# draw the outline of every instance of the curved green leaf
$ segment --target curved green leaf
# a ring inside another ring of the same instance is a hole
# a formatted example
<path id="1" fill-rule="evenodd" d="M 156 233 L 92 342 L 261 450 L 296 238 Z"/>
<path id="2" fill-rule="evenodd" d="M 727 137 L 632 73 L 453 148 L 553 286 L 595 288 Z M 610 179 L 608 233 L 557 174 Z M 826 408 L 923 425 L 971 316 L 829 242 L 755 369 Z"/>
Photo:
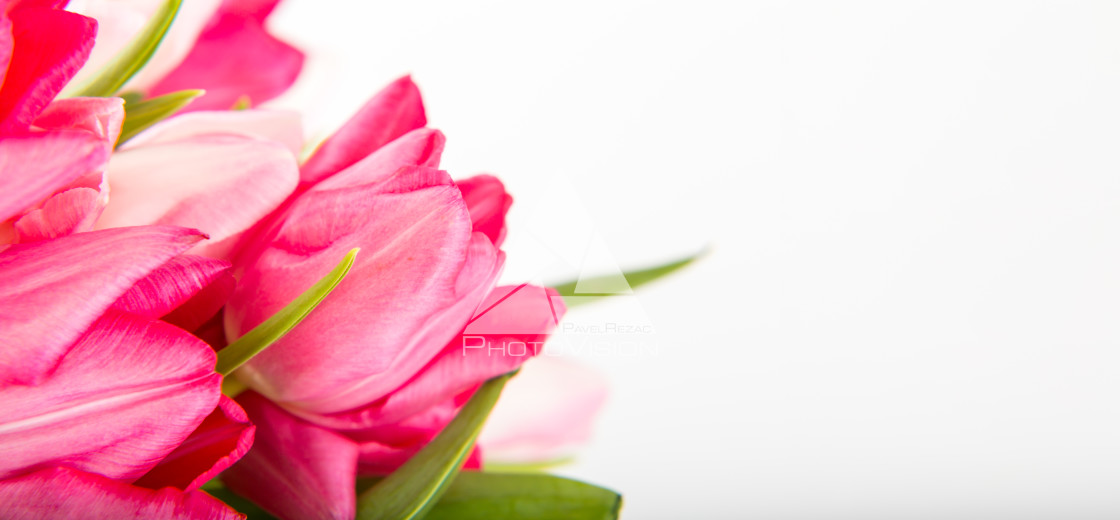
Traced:
<path id="1" fill-rule="evenodd" d="M 453 420 L 439 435 L 402 466 L 357 498 L 357 520 L 404 520 L 424 518 L 424 514 L 435 505 L 452 480 L 456 477 L 462 464 L 468 456 L 485 420 L 498 398 L 504 385 L 513 374 L 507 374 L 488 381 L 481 386 Z"/>
<path id="2" fill-rule="evenodd" d="M 462 472 L 455 480 L 433 509 L 425 516 L 425 520 L 484 520 L 507 519 L 542 520 L 612 520 L 618 518 L 622 502 L 621 496 L 613 491 L 575 480 L 544 474 L 510 474 L 483 472 Z"/>
<path id="3" fill-rule="evenodd" d="M 623 272 L 626 283 L 630 288 L 636 288 L 656 280 L 674 272 L 690 264 L 708 253 L 706 249 L 689 256 L 670 262 L 645 269 Z M 576 289 L 579 279 L 551 286 L 562 296 L 565 297 L 565 303 L 569 308 L 593 301 L 598 297 L 610 296 L 613 294 L 583 293 L 577 293 Z M 602 276 L 583 280 L 582 282 L 590 286 L 603 286 L 617 278 L 613 276 Z"/>
<path id="4" fill-rule="evenodd" d="M 88 80 L 65 95 L 72 96 L 105 97 L 112 96 L 148 62 L 160 44 L 179 10 L 182 0 L 166 0 L 132 41 L 108 63 Z"/>
<path id="5" fill-rule="evenodd" d="M 169 117 L 187 105 L 200 95 L 204 94 L 205 90 L 184 90 L 145 100 L 132 101 L 126 98 L 125 108 L 125 116 L 117 146 L 119 146 L 140 132 L 156 123 Z"/>
<path id="6" fill-rule="evenodd" d="M 268 319 L 219 351 L 216 371 L 223 375 L 228 375 L 247 361 L 283 336 L 297 325 L 341 282 L 352 266 L 359 250 L 356 248 L 351 250 L 333 270 L 286 306 Z"/>

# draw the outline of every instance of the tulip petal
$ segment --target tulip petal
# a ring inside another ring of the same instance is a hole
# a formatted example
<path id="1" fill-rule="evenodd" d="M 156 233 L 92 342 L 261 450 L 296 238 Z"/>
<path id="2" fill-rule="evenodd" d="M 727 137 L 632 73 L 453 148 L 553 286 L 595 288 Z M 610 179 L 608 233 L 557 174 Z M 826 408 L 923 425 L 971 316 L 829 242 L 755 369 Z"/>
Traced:
<path id="1" fill-rule="evenodd" d="M 120 148 L 124 150 L 155 144 L 169 143 L 200 135 L 220 133 L 225 134 L 235 134 L 280 142 L 286 146 L 294 157 L 298 157 L 301 151 L 303 140 L 303 131 L 299 113 L 290 111 L 255 109 L 235 111 L 202 111 L 183 114 L 156 124 Z"/>
<path id="2" fill-rule="evenodd" d="M 0 349 L 0 383 L 34 383 L 51 370 L 72 343 L 122 294 L 134 283 L 202 238 L 195 230 L 169 227 L 143 227 L 118 229 L 76 234 L 52 240 L 12 246 L 0 253 L 0 296 L 0 336 L 5 338 L 5 348 Z"/>
<path id="3" fill-rule="evenodd" d="M 135 485 L 152 489 L 170 486 L 189 491 L 197 489 L 243 457 L 253 444 L 255 428 L 242 408 L 230 398 L 222 395 L 218 406 L 184 442 L 150 471 L 138 480 Z"/>
<path id="4" fill-rule="evenodd" d="M 228 262 L 194 255 L 180 255 L 170 260 L 137 282 L 112 305 L 114 309 L 153 319 L 162 317 L 176 310 L 176 319 L 166 321 L 179 325 L 186 330 L 192 330 L 211 318 L 225 302 L 232 290 L 235 283 L 229 272 L 230 266 Z M 190 306 L 186 309 L 180 308 L 189 302 Z"/>
<path id="5" fill-rule="evenodd" d="M 90 230 L 103 210 L 106 202 L 100 191 L 91 188 L 79 187 L 58 193 L 47 200 L 41 208 L 30 211 L 16 221 L 15 226 L 19 234 L 19 242 L 26 243 L 49 239 Z"/>
<path id="6" fill-rule="evenodd" d="M 498 178 L 488 175 L 480 175 L 456 182 L 469 209 L 474 231 L 484 233 L 497 246 L 501 246 L 506 234 L 505 217 L 511 207 L 513 200 L 511 196 L 506 193 L 504 186 Z"/>
<path id="7" fill-rule="evenodd" d="M 301 182 L 314 183 L 347 168 L 383 146 L 412 130 L 423 127 L 427 122 L 419 90 L 408 75 L 395 81 L 374 96 L 334 134 L 320 145 L 316 151 L 301 168 Z"/>
<path id="8" fill-rule="evenodd" d="M 210 235 L 212 242 L 194 250 L 196 254 L 219 256 L 220 242 L 245 230 L 280 204 L 294 190 L 298 177 L 297 166 L 289 151 L 279 143 L 235 135 L 203 135 L 176 141 L 135 148 L 113 154 L 109 167 L 109 181 L 112 189 L 110 202 L 96 226 L 101 229 L 132 225 L 163 224 L 189 226 L 200 229 Z"/>
<path id="9" fill-rule="evenodd" d="M 62 518 L 80 518 L 86 520 L 234 520 L 245 518 L 216 499 L 202 492 L 182 492 L 172 488 L 153 490 L 137 487 L 98 475 L 63 467 L 54 467 L 0 482 L 0 517 L 9 520 L 44 520 Z"/>
<path id="10" fill-rule="evenodd" d="M 449 343 L 440 354 L 418 374 L 401 387 L 368 406 L 351 411 L 308 418 L 317 424 L 345 431 L 360 431 L 395 424 L 471 389 L 483 381 L 514 370 L 541 350 L 543 343 L 552 332 L 565 311 L 562 301 L 554 291 L 534 286 L 523 285 L 496 288 L 480 308 L 480 313 L 473 318 L 462 334 Z"/>
<path id="11" fill-rule="evenodd" d="M 0 221 L 4 221 L 34 206 L 47 197 L 85 175 L 102 169 L 109 155 L 103 141 L 93 134 L 83 131 L 65 130 L 0 139 Z"/>
<path id="12" fill-rule="evenodd" d="M 480 435 L 479 443 L 485 451 L 487 463 L 516 464 L 542 463 L 559 460 L 572 455 L 575 449 L 590 440 L 594 420 L 606 399 L 608 390 L 607 378 L 591 368 L 571 360 L 546 355 L 526 364 L 516 379 L 509 384 Z"/>
<path id="13" fill-rule="evenodd" d="M 10 10 L 12 49 L 10 59 L 0 92 L 0 134 L 25 130 L 85 62 L 92 47 L 97 25 L 96 20 L 81 15 L 47 7 L 31 6 L 20 6 Z"/>
<path id="14" fill-rule="evenodd" d="M 213 371 L 216 356 L 205 343 L 169 324 L 110 311 L 90 328 L 61 361 L 54 372 L 36 386 L 10 385 L 0 392 L 0 479 L 31 470 L 60 464 L 116 479 L 131 480 L 143 475 L 184 440 L 218 404 L 221 377 Z"/>
<path id="15" fill-rule="evenodd" d="M 66 129 L 85 130 L 104 140 L 107 146 L 111 148 L 118 138 L 125 115 L 122 98 L 88 97 L 78 97 L 53 101 L 33 122 L 36 127 L 50 130 L 57 129 Z"/>
<path id="16" fill-rule="evenodd" d="M 189 53 L 178 66 L 152 87 L 150 94 L 157 95 L 185 89 L 205 89 L 207 93 L 192 104 L 186 110 L 228 110 L 239 98 L 248 97 L 256 105 L 278 96 L 291 86 L 302 68 L 304 57 L 302 52 L 268 33 L 264 26 L 264 19 L 277 2 L 242 2 L 227 0 L 212 17 Z"/>
<path id="17" fill-rule="evenodd" d="M 131 42 L 162 5 L 161 0 L 150 0 L 123 2 L 112 0 L 86 0 L 69 5 L 70 10 L 97 19 L 99 23 L 96 42 L 86 64 L 72 80 L 71 85 L 80 85 L 101 70 Z M 190 0 L 182 3 L 171 25 L 148 61 L 126 84 L 125 90 L 144 91 L 178 65 L 188 53 L 208 21 L 220 4 L 222 0 Z"/>
<path id="18" fill-rule="evenodd" d="M 330 413 L 362 406 L 398 387 L 439 352 L 471 316 L 495 279 L 502 259 L 484 235 L 472 240 L 469 217 L 458 190 L 443 171 L 408 167 L 381 182 L 345 189 L 306 192 L 293 204 L 284 223 L 254 266 L 246 272 L 226 309 L 227 336 L 236 337 L 260 323 L 299 294 L 350 248 L 361 247 L 363 251 L 348 276 L 322 304 L 300 325 L 240 369 L 239 377 L 250 386 L 274 399 L 311 412 Z M 361 319 L 347 319 L 356 309 L 364 311 Z"/>
<path id="19" fill-rule="evenodd" d="M 438 130 L 422 128 L 410 132 L 395 140 L 351 166 L 324 179 L 314 186 L 314 190 L 330 190 L 351 187 L 365 184 L 382 182 L 391 177 L 403 166 L 416 166 L 436 168 L 440 160 L 446 139 Z"/>
<path id="20" fill-rule="evenodd" d="M 355 490 L 354 486 L 358 449 L 353 442 L 337 434 L 315 426 L 287 413 L 256 392 L 242 393 L 237 399 L 258 429 L 253 447 L 248 454 L 222 474 L 222 480 L 232 491 L 251 500 L 282 519 L 328 519 L 351 520 L 355 513 Z"/>

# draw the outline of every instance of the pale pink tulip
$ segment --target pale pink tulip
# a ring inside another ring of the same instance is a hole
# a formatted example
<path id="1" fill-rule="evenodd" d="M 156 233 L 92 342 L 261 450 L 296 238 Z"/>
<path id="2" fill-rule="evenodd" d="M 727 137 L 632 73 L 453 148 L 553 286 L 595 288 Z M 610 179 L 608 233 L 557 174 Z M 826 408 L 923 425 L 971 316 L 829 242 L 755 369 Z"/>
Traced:
<path id="1" fill-rule="evenodd" d="M 193 252 L 214 257 L 223 257 L 232 244 L 222 242 L 247 230 L 287 198 L 298 182 L 298 167 L 290 149 L 284 143 L 233 133 L 200 133 L 176 138 L 154 137 L 147 143 L 113 153 L 108 168 L 109 202 L 95 225 L 95 229 L 152 224 L 189 226 L 206 232 L 212 239 Z"/>
<path id="2" fill-rule="evenodd" d="M 594 369 L 565 358 L 545 355 L 525 365 L 521 372 L 509 382 L 482 431 L 479 442 L 488 463 L 517 464 L 534 464 L 556 462 L 572 456 L 577 449 L 589 441 L 596 418 L 606 399 L 608 390 L 606 378 Z"/>

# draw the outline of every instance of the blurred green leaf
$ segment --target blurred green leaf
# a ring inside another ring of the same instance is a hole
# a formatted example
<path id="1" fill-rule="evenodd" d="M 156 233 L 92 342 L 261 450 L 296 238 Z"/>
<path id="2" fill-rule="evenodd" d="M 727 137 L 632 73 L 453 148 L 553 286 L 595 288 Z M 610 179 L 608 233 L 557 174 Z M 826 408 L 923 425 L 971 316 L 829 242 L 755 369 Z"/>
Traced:
<path id="1" fill-rule="evenodd" d="M 583 482 L 545 474 L 510 474 L 483 472 L 464 472 L 459 474 L 435 507 L 424 518 L 428 520 L 482 520 L 505 519 L 546 520 L 612 520 L 618 518 L 622 500 L 618 493 Z"/>
<path id="2" fill-rule="evenodd" d="M 111 97 L 148 62 L 164 37 L 179 10 L 182 0 L 166 0 L 132 41 L 88 80 L 79 86 L 75 87 L 73 92 L 65 92 L 69 96 Z"/>
<path id="3" fill-rule="evenodd" d="M 686 257 L 649 268 L 625 272 L 622 273 L 628 286 L 632 289 L 646 284 L 668 275 L 690 264 L 707 253 L 707 249 Z M 591 302 L 600 297 L 612 296 L 614 294 L 582 293 L 576 293 L 576 288 L 580 281 L 574 280 L 552 286 L 563 297 L 567 306 L 572 307 Z M 616 276 L 603 276 L 584 279 L 583 283 L 589 286 L 603 286 L 615 282 Z"/>
<path id="4" fill-rule="evenodd" d="M 368 490 L 357 497 L 357 520 L 404 520 L 424 518 L 424 514 L 433 507 L 456 475 L 469 454 L 486 418 L 496 402 L 505 384 L 513 374 L 507 374 L 488 381 L 481 386 L 453 420 L 440 434 L 402 466 Z"/>
<path id="5" fill-rule="evenodd" d="M 169 117 L 187 105 L 194 99 L 203 94 L 204 90 L 184 90 L 145 100 L 132 101 L 126 98 L 125 108 L 125 115 L 120 136 L 117 142 L 118 147 L 140 132 L 156 123 Z"/>
<path id="6" fill-rule="evenodd" d="M 341 281 L 349 271 L 353 264 L 359 249 L 355 248 L 350 251 L 334 269 L 315 284 L 274 315 L 233 342 L 219 352 L 216 371 L 223 375 L 228 375 L 251 358 L 282 337 L 300 323 Z"/>
<path id="7" fill-rule="evenodd" d="M 235 103 L 232 105 L 231 110 L 235 111 L 246 110 L 252 108 L 251 99 L 246 95 L 242 95 L 236 99 Z"/>

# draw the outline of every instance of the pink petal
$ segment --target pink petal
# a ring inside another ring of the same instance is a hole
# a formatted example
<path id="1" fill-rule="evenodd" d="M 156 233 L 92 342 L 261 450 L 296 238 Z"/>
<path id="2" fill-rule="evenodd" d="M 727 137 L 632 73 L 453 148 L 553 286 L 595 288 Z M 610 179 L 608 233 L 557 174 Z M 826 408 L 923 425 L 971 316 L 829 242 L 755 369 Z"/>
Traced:
<path id="1" fill-rule="evenodd" d="M 0 91 L 2 88 L 12 56 L 14 44 L 12 32 L 12 22 L 8 17 L 6 11 L 10 9 L 10 3 L 9 6 L 0 6 Z"/>
<path id="2" fill-rule="evenodd" d="M 121 151 L 154 144 L 174 142 L 196 136 L 211 134 L 235 134 L 280 142 L 286 146 L 294 157 L 299 157 L 303 143 L 303 133 L 300 115 L 292 111 L 255 109 L 249 110 L 200 111 L 179 115 L 161 122 L 138 135 L 122 146 Z"/>
<path id="3" fill-rule="evenodd" d="M 0 482 L 0 516 L 6 520 L 46 520 L 64 518 L 79 518 L 87 520 L 223 520 L 245 519 L 243 515 L 236 512 L 218 500 L 202 492 L 185 493 L 172 488 L 153 490 L 133 486 L 98 475 L 63 467 L 54 467 Z"/>
<path id="4" fill-rule="evenodd" d="M 51 130 L 66 129 L 85 130 L 104 140 L 110 150 L 119 136 L 124 117 L 123 98 L 78 97 L 58 100 L 51 103 L 34 121 L 34 125 L 39 128 Z"/>
<path id="5" fill-rule="evenodd" d="M 35 383 L 50 371 L 69 347 L 117 298 L 150 272 L 202 238 L 195 230 L 167 227 L 143 227 L 118 229 L 76 234 L 47 241 L 12 246 L 0 253 L 0 296 L 0 337 L 6 338 L 4 348 L 0 350 L 0 383 Z"/>
<path id="6" fill-rule="evenodd" d="M 250 386 L 276 400 L 310 412 L 331 413 L 363 406 L 401 385 L 439 353 L 471 316 L 496 278 L 503 258 L 481 233 L 472 238 L 468 213 L 458 191 L 444 172 L 420 167 L 407 167 L 380 182 L 343 189 L 311 191 L 301 195 L 257 262 L 246 272 L 226 309 L 227 337 L 237 337 L 269 317 L 329 271 L 350 248 L 363 248 L 348 276 L 302 324 L 242 368 L 238 376 Z"/>
<path id="7" fill-rule="evenodd" d="M 11 136 L 0 139 L 0 221 L 4 221 L 33 207 L 52 194 L 83 176 L 101 170 L 109 156 L 103 141 L 93 134 L 84 131 L 66 130 L 25 135 L 17 137 Z"/>
<path id="8" fill-rule="evenodd" d="M 230 398 L 222 395 L 218 406 L 184 442 L 150 471 L 138 480 L 134 485 L 155 489 L 170 486 L 189 491 L 197 489 L 243 457 L 253 444 L 255 429 L 242 408 Z"/>
<path id="9" fill-rule="evenodd" d="M 373 97 L 348 121 L 319 147 L 314 154 L 301 168 L 301 182 L 315 183 L 352 165 L 388 143 L 412 130 L 423 127 L 427 122 L 419 90 L 409 77 L 405 76 L 395 81 Z"/>
<path id="10" fill-rule="evenodd" d="M 80 84 L 97 72 L 129 44 L 162 4 L 160 0 L 132 0 L 125 2 L 114 0 L 84 0 L 69 6 L 71 11 L 97 19 L 98 23 L 97 39 L 88 60 L 71 82 Z M 190 51 L 203 29 L 219 7 L 221 0 L 191 0 L 182 3 L 172 25 L 149 61 L 126 85 L 123 90 L 144 92 L 173 69 L 178 66 Z"/>
<path id="11" fill-rule="evenodd" d="M 248 97 L 253 104 L 260 104 L 281 94 L 294 82 L 303 65 L 304 55 L 299 50 L 269 34 L 263 23 L 274 2 L 266 3 L 254 2 L 249 4 L 227 0 L 211 19 L 186 58 L 151 89 L 151 95 L 160 95 L 184 89 L 205 89 L 208 93 L 188 106 L 186 110 L 223 110 L 231 108 L 239 98 Z"/>
<path id="12" fill-rule="evenodd" d="M 225 302 L 232 290 L 234 282 L 229 272 L 230 265 L 226 261 L 191 255 L 181 255 L 172 259 L 135 284 L 112 305 L 115 309 L 153 319 L 165 316 L 190 301 L 192 306 L 177 313 L 178 320 L 164 320 L 179 325 L 186 330 L 192 330 L 211 318 Z M 215 290 L 200 294 L 216 282 Z"/>
<path id="13" fill-rule="evenodd" d="M 350 187 L 370 183 L 381 182 L 393 175 L 400 167 L 412 165 L 433 168 L 438 166 L 446 140 L 442 133 L 437 130 L 423 128 L 412 131 L 397 139 L 349 167 L 323 179 L 314 186 L 314 190 L 329 190 Z"/>
<path id="14" fill-rule="evenodd" d="M 570 360 L 546 355 L 526 364 L 520 373 L 509 382 L 482 431 L 479 443 L 484 449 L 487 461 L 510 463 L 537 463 L 557 460 L 569 456 L 590 438 L 594 420 L 607 397 L 607 383 L 605 377 L 588 367 Z"/>
<path id="15" fill-rule="evenodd" d="M 362 476 L 385 475 L 397 469 L 426 445 L 453 419 L 474 389 L 456 399 L 442 404 L 400 423 L 347 434 L 359 441 L 358 475 Z M 481 455 L 476 445 L 464 463 L 463 469 L 477 469 L 481 467 Z"/>
<path id="16" fill-rule="evenodd" d="M 231 490 L 251 500 L 282 519 L 327 519 L 352 520 L 355 513 L 355 490 L 354 486 L 358 449 L 354 443 L 341 436 L 301 420 L 289 414 L 255 392 L 246 392 L 237 398 L 258 429 L 253 447 L 246 456 L 222 474 L 222 479 Z"/>
<path id="17" fill-rule="evenodd" d="M 397 423 L 472 389 L 485 380 L 517 369 L 523 362 L 538 354 L 565 311 L 562 300 L 553 290 L 525 285 L 501 287 L 492 292 L 462 334 L 449 343 L 435 359 L 418 374 L 401 387 L 368 406 L 352 411 L 309 418 L 319 424 L 341 430 L 358 431 Z"/>
<path id="18" fill-rule="evenodd" d="M 244 234 L 233 248 L 236 273 L 240 274 L 257 260 L 289 214 L 292 206 L 309 190 L 324 190 L 346 188 L 385 182 L 396 174 L 401 168 L 409 166 L 423 166 L 433 168 L 437 167 L 445 138 L 436 130 L 421 129 L 412 132 L 394 141 L 343 172 L 317 184 L 302 183 L 283 205 Z"/>
<path id="19" fill-rule="evenodd" d="M 198 249 L 194 253 L 210 256 L 208 248 L 247 229 L 281 203 L 295 187 L 298 177 L 298 168 L 290 152 L 280 143 L 241 136 L 217 134 L 198 136 L 176 141 L 135 148 L 114 154 L 109 166 L 110 202 L 96 226 L 101 229 L 132 225 L 165 224 L 195 227 L 210 235 L 212 242 Z"/>
<path id="20" fill-rule="evenodd" d="M 12 25 L 11 34 L 13 49 L 0 92 L 0 134 L 26 130 L 31 123 L 77 71 L 88 57 L 96 32 L 96 21 L 91 18 L 56 9 L 31 5 L 16 5 L 7 13 Z"/>
<path id="21" fill-rule="evenodd" d="M 144 474 L 188 437 L 219 402 L 221 377 L 214 372 L 216 356 L 206 344 L 172 325 L 111 311 L 95 323 L 63 358 L 55 371 L 36 386 L 11 385 L 0 390 L 0 478 L 61 464 L 116 479 L 131 480 Z"/>
<path id="22" fill-rule="evenodd" d="M 97 189 L 78 187 L 58 193 L 47 200 L 41 208 L 32 210 L 17 220 L 15 226 L 19 234 L 19 242 L 23 243 L 39 241 L 91 230 L 104 208 L 106 200 Z"/>
<path id="23" fill-rule="evenodd" d="M 501 246 L 506 234 L 505 217 L 513 202 L 512 197 L 506 193 L 504 186 L 498 178 L 488 175 L 480 175 L 456 182 L 462 193 L 471 215 L 474 231 L 483 233 L 497 246 Z"/>

